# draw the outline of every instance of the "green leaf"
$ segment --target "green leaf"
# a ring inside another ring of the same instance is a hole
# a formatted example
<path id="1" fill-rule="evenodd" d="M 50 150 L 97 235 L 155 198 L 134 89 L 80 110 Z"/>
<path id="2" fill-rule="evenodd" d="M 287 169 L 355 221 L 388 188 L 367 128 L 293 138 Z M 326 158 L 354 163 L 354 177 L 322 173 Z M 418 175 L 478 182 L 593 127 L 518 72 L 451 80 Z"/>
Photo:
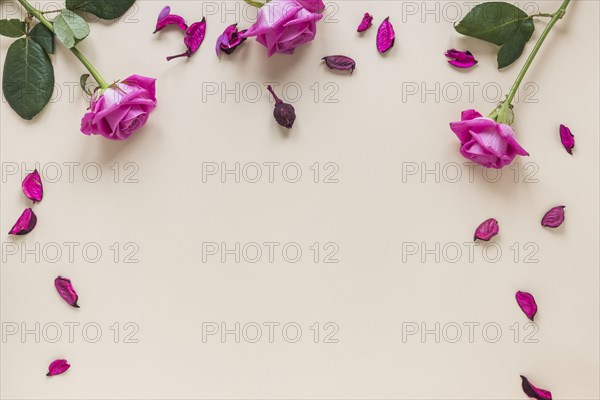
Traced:
<path id="1" fill-rule="evenodd" d="M 49 54 L 53 54 L 55 49 L 54 40 L 54 35 L 44 24 L 39 23 L 34 26 L 34 28 L 29 32 L 28 36 L 37 43 Z"/>
<path id="2" fill-rule="evenodd" d="M 26 26 L 25 22 L 18 19 L 12 19 L 8 20 L 3 18 L 0 22 L 0 35 L 9 37 L 13 38 L 17 38 L 23 36 L 26 32 Z"/>
<path id="3" fill-rule="evenodd" d="M 12 43 L 6 54 L 3 76 L 2 87 L 6 100 L 22 119 L 30 120 L 42 110 L 51 98 L 54 87 L 54 72 L 49 57 L 39 44 L 28 38 L 21 38 Z"/>
<path id="4" fill-rule="evenodd" d="M 80 86 L 85 93 L 91 96 L 92 94 L 92 92 L 87 88 L 86 83 L 90 76 L 90 74 L 82 74 L 80 78 Z"/>
<path id="5" fill-rule="evenodd" d="M 135 0 L 66 0 L 66 8 L 70 10 L 88 12 L 95 15 L 100 18 L 110 20 L 115 19 L 123 15 L 135 2 Z"/>
<path id="6" fill-rule="evenodd" d="M 264 2 L 255 1 L 251 0 L 244 0 L 246 3 L 254 7 L 259 8 L 263 7 L 266 4 L 272 0 L 267 0 Z"/>
<path id="7" fill-rule="evenodd" d="M 89 26 L 83 18 L 69 10 L 62 10 L 61 12 L 53 21 L 54 30 L 58 39 L 65 47 L 69 48 L 73 47 L 82 40 L 89 35 L 90 31 Z"/>
<path id="8" fill-rule="evenodd" d="M 498 62 L 499 68 L 503 68 L 513 63 L 522 54 L 525 44 L 531 37 L 535 29 L 532 19 L 523 11 L 517 7 L 511 4 L 502 2 L 491 2 L 478 5 L 471 10 L 459 24 L 455 26 L 456 31 L 464 35 L 480 39 L 501 46 L 498 56 Z"/>

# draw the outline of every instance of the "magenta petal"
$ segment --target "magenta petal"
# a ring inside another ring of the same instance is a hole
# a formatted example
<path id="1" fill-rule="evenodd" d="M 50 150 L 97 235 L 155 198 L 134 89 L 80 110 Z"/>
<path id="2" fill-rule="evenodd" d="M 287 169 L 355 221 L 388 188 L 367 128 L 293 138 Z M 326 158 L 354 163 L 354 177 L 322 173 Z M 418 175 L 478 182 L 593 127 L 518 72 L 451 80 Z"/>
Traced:
<path id="1" fill-rule="evenodd" d="M 539 389 L 529 382 L 529 381 L 525 376 L 521 375 L 522 383 L 522 388 L 524 392 L 528 397 L 533 398 L 539 400 L 552 400 L 552 396 L 551 392 L 543 389 Z"/>
<path id="2" fill-rule="evenodd" d="M 330 56 L 327 56 L 323 58 L 326 64 L 330 69 L 342 70 L 348 70 L 352 73 L 355 69 L 356 65 L 355 61 L 351 58 L 346 56 L 340 55 L 334 55 Z"/>
<path id="3" fill-rule="evenodd" d="M 470 51 L 460 51 L 455 49 L 451 49 L 446 51 L 445 56 L 448 60 L 448 63 L 456 67 L 461 68 L 470 68 L 477 64 L 478 62 L 474 57 Z"/>
<path id="4" fill-rule="evenodd" d="M 574 135 L 572 135 L 571 130 L 567 127 L 561 123 L 560 128 L 560 135 L 561 141 L 567 152 L 572 155 L 572 151 L 575 145 Z"/>
<path id="5" fill-rule="evenodd" d="M 183 31 L 187 31 L 188 27 L 184 19 L 180 16 L 173 14 L 169 14 L 160 19 L 159 19 L 156 25 L 154 33 L 156 33 L 160 31 L 166 27 L 170 25 L 176 25 Z M 161 16 L 163 14 L 164 8 L 161 12 Z"/>
<path id="6" fill-rule="evenodd" d="M 34 202 L 40 202 L 43 197 L 43 188 L 40 176 L 36 168 L 33 172 L 28 174 L 25 178 L 22 183 L 22 189 L 26 197 Z"/>
<path id="7" fill-rule="evenodd" d="M 70 368 L 70 364 L 68 364 L 67 360 L 63 359 L 57 359 L 50 364 L 48 370 L 49 370 L 46 376 L 53 376 L 61 374 L 68 370 Z"/>
<path id="8" fill-rule="evenodd" d="M 80 308 L 77 303 L 78 299 L 78 296 L 73 287 L 70 280 L 66 278 L 60 276 L 55 279 L 55 287 L 61 297 L 71 306 L 76 308 Z"/>
<path id="9" fill-rule="evenodd" d="M 521 309 L 532 322 L 537 312 L 537 305 L 534 298 L 530 293 L 518 291 L 515 296 L 518 304 Z"/>
<path id="10" fill-rule="evenodd" d="M 357 29 L 357 32 L 363 32 L 370 28 L 372 25 L 373 16 L 366 12 L 364 15 L 362 20 Z"/>
<path id="11" fill-rule="evenodd" d="M 37 222 L 37 218 L 31 208 L 26 208 L 23 212 L 17 221 L 14 225 L 9 232 L 9 234 L 14 235 L 23 235 L 27 234 L 33 230 Z"/>
<path id="12" fill-rule="evenodd" d="M 387 17 L 381 24 L 378 29 L 377 36 L 377 48 L 380 53 L 384 53 L 393 47 L 395 39 L 395 34 L 394 29 L 392 25 L 389 21 L 389 17 Z"/>
<path id="13" fill-rule="evenodd" d="M 488 241 L 499 233 L 499 226 L 497 220 L 493 218 L 490 218 L 480 224 L 476 230 L 474 237 L 474 240 L 480 239 L 478 240 Z"/>
<path id="14" fill-rule="evenodd" d="M 557 206 L 549 210 L 544 216 L 541 222 L 542 226 L 546 227 L 555 228 L 559 227 L 564 222 L 565 216 L 564 210 L 565 206 Z"/>
<path id="15" fill-rule="evenodd" d="M 221 57 L 220 56 L 221 52 L 228 54 L 232 54 L 234 50 L 246 40 L 246 38 L 241 36 L 247 30 L 237 31 L 237 23 L 231 25 L 226 28 L 222 35 L 218 37 L 215 48 L 217 56 Z"/>

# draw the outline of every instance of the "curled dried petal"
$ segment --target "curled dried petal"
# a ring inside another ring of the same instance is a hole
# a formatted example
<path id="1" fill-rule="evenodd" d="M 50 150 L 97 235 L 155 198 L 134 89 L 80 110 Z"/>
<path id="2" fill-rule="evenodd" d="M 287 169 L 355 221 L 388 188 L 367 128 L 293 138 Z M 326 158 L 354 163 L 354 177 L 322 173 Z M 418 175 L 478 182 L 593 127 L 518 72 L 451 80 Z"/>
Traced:
<path id="1" fill-rule="evenodd" d="M 564 222 L 565 216 L 565 211 L 564 213 L 565 206 L 558 206 L 548 210 L 542 219 L 541 225 L 545 227 L 556 228 L 560 226 Z"/>
<path id="2" fill-rule="evenodd" d="M 22 189 L 25 196 L 34 202 L 40 202 L 43 197 L 43 187 L 40 176 L 36 168 L 33 172 L 28 174 L 24 179 L 22 183 Z"/>
<path id="3" fill-rule="evenodd" d="M 334 55 L 330 56 L 327 56 L 322 59 L 330 69 L 343 70 L 349 70 L 353 72 L 356 66 L 355 61 L 351 58 L 346 56 L 340 55 Z"/>
<path id="4" fill-rule="evenodd" d="M 70 280 L 66 278 L 60 276 L 55 279 L 55 287 L 61 297 L 71 306 L 76 308 L 80 308 L 77 303 L 78 299 L 78 296 L 73 287 Z"/>
<path id="5" fill-rule="evenodd" d="M 161 10 L 158 17 L 157 22 L 154 33 L 158 32 L 170 25 L 176 25 L 183 31 L 187 31 L 188 27 L 184 20 L 180 15 L 170 14 L 171 9 L 168 5 Z"/>
<path id="6" fill-rule="evenodd" d="M 483 222 L 479 225 L 475 232 L 474 240 L 480 239 L 478 240 L 488 241 L 499 233 L 499 226 L 497 220 L 493 218 L 490 218 Z"/>
<path id="7" fill-rule="evenodd" d="M 533 385 L 529 381 L 525 376 L 521 375 L 522 383 L 522 388 L 524 392 L 528 397 L 533 398 L 539 400 L 552 400 L 552 396 L 551 392 L 543 389 L 538 388 Z"/>
<path id="8" fill-rule="evenodd" d="M 393 47 L 395 40 L 395 34 L 393 26 L 389 21 L 389 17 L 387 17 L 381 24 L 378 29 L 377 38 L 377 48 L 380 53 L 384 53 Z"/>
<path id="9" fill-rule="evenodd" d="M 222 51 L 223 52 L 229 55 L 233 53 L 237 47 L 243 43 L 247 38 L 240 36 L 247 31 L 246 30 L 238 31 L 237 23 L 231 25 L 227 27 L 223 33 L 218 37 L 215 48 L 217 56 L 220 57 Z"/>
<path id="10" fill-rule="evenodd" d="M 445 56 L 448 60 L 448 63 L 456 67 L 461 68 L 470 68 L 477 64 L 478 62 L 474 57 L 471 52 L 467 50 L 465 51 L 460 51 L 455 49 L 451 49 L 446 51 Z"/>
<path id="11" fill-rule="evenodd" d="M 273 96 L 275 100 L 274 117 L 278 124 L 289 129 L 292 127 L 295 120 L 296 119 L 295 110 L 293 106 L 289 104 L 283 102 L 274 92 L 270 84 L 267 88 Z"/>
<path id="12" fill-rule="evenodd" d="M 537 313 L 537 305 L 534 298 L 530 293 L 518 291 L 515 296 L 517 302 L 520 308 L 531 321 L 534 321 L 535 314 Z"/>
<path id="13" fill-rule="evenodd" d="M 206 21 L 204 17 L 200 22 L 195 22 L 187 29 L 185 38 L 184 39 L 184 43 L 188 49 L 185 52 L 177 55 L 167 57 L 167 62 L 175 58 L 184 57 L 191 57 L 198 49 L 202 43 L 205 37 L 206 31 Z"/>
<path id="14" fill-rule="evenodd" d="M 63 359 L 57 359 L 50 364 L 48 368 L 48 372 L 45 376 L 53 376 L 61 374 L 68 370 L 70 368 L 70 364 L 68 364 L 67 360 Z"/>
<path id="15" fill-rule="evenodd" d="M 9 232 L 9 234 L 14 235 L 23 235 L 27 234 L 32 231 L 35 227 L 37 223 L 37 217 L 31 208 L 26 208 L 23 212 Z"/>
<path id="16" fill-rule="evenodd" d="M 562 123 L 560 126 L 560 135 L 561 141 L 567 152 L 572 155 L 573 153 L 572 151 L 575 145 L 574 135 L 572 134 L 570 129 L 564 125 Z"/>
<path id="17" fill-rule="evenodd" d="M 372 25 L 373 16 L 366 12 L 364 15 L 362 20 L 357 29 L 357 32 L 363 32 L 369 29 Z"/>

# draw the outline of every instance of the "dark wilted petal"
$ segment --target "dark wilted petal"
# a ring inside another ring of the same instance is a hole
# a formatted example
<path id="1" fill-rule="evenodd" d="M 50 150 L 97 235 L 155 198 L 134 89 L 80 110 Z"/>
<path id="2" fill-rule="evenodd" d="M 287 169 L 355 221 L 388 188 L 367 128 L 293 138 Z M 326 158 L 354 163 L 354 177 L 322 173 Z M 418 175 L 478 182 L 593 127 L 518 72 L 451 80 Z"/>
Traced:
<path id="1" fill-rule="evenodd" d="M 477 64 L 478 62 L 474 57 L 470 51 L 460 51 L 455 49 L 451 49 L 446 51 L 445 56 L 448 60 L 448 63 L 456 67 L 461 68 L 470 68 Z"/>
<path id="2" fill-rule="evenodd" d="M 287 128 L 291 128 L 296 118 L 294 106 L 283 102 L 274 92 L 270 84 L 267 88 L 273 96 L 275 100 L 275 105 L 274 116 L 279 125 Z"/>
<path id="3" fill-rule="evenodd" d="M 203 17 L 202 21 L 193 23 L 186 31 L 186 35 L 184 39 L 184 43 L 188 49 L 185 52 L 177 55 L 167 57 L 167 61 L 180 57 L 191 57 L 198 49 L 202 43 L 204 39 L 206 32 L 206 21 Z"/>
<path id="4" fill-rule="evenodd" d="M 551 392 L 543 389 L 539 389 L 529 382 L 529 381 L 525 376 L 521 375 L 522 383 L 522 388 L 524 392 L 528 397 L 533 398 L 539 400 L 552 400 L 552 396 Z"/>
<path id="5" fill-rule="evenodd" d="M 564 210 L 565 206 L 558 206 L 549 210 L 544 216 L 541 222 L 542 226 L 546 227 L 555 228 L 559 227 L 563 223 L 565 218 L 565 214 Z"/>
<path id="6" fill-rule="evenodd" d="M 161 11 L 158 17 L 157 22 L 154 33 L 156 33 L 160 31 L 166 27 L 170 25 L 177 25 L 181 30 L 185 31 L 189 28 L 182 17 L 178 15 L 170 14 L 171 10 L 169 6 L 165 6 Z"/>
<path id="7" fill-rule="evenodd" d="M 571 130 L 567 127 L 561 123 L 560 128 L 560 135 L 561 141 L 567 152 L 572 155 L 572 151 L 574 147 L 575 144 L 574 135 L 572 135 Z"/>
<path id="8" fill-rule="evenodd" d="M 63 359 L 57 359 L 50 364 L 48 370 L 49 370 L 46 376 L 52 376 L 61 374 L 68 370 L 70 368 L 70 364 L 68 364 L 67 360 Z"/>
<path id="9" fill-rule="evenodd" d="M 76 308 L 80 308 L 77 303 L 78 299 L 78 296 L 73 287 L 70 280 L 66 278 L 60 276 L 55 279 L 55 285 L 56 289 L 61 297 L 71 306 Z"/>
<path id="10" fill-rule="evenodd" d="M 215 48 L 217 56 L 220 57 L 222 51 L 227 54 L 232 54 L 234 50 L 246 40 L 246 37 L 240 37 L 247 30 L 238 31 L 237 24 L 232 24 L 226 28 L 224 32 L 218 37 Z"/>
<path id="11" fill-rule="evenodd" d="M 37 217 L 36 216 L 31 208 L 26 208 L 23 212 L 17 221 L 14 225 L 9 232 L 9 234 L 14 235 L 23 235 L 27 234 L 33 230 L 36 225 L 37 221 Z"/>
<path id="12" fill-rule="evenodd" d="M 518 291 L 515 296 L 518 304 L 521 309 L 532 322 L 537 312 L 537 305 L 534 298 L 530 293 Z"/>
<path id="13" fill-rule="evenodd" d="M 330 56 L 327 56 L 323 58 L 326 64 L 330 69 L 343 70 L 350 70 L 351 74 L 353 72 L 356 66 L 355 61 L 351 58 L 346 56 L 340 55 L 334 55 Z"/>
<path id="14" fill-rule="evenodd" d="M 394 29 L 392 25 L 389 21 L 389 17 L 387 17 L 381 24 L 378 29 L 377 38 L 377 48 L 380 53 L 384 53 L 393 47 L 395 39 L 395 34 Z"/>
<path id="15" fill-rule="evenodd" d="M 490 218 L 480 224 L 476 230 L 474 237 L 474 240 L 480 239 L 478 240 L 489 241 L 493 237 L 499 233 L 499 226 L 497 220 L 493 218 Z"/>
<path id="16" fill-rule="evenodd" d="M 22 183 L 22 188 L 23 192 L 27 198 L 31 199 L 34 203 L 42 201 L 43 195 L 43 188 L 40 176 L 36 168 L 33 172 L 28 174 L 25 178 Z"/>
<path id="17" fill-rule="evenodd" d="M 364 15 L 362 20 L 357 29 L 357 32 L 363 32 L 370 28 L 372 25 L 373 16 L 366 12 Z"/>

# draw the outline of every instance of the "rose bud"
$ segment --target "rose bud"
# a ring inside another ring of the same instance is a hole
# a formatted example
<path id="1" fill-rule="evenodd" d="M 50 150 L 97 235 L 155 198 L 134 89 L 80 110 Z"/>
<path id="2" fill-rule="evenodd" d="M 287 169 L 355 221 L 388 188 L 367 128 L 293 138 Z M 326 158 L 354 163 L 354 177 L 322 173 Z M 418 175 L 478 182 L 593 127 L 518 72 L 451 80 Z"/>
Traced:
<path id="1" fill-rule="evenodd" d="M 274 115 L 275 119 L 278 123 L 280 125 L 287 128 L 291 128 L 296 118 L 294 106 L 283 102 L 274 92 L 270 84 L 267 88 L 273 96 L 275 100 L 275 104 Z"/>

